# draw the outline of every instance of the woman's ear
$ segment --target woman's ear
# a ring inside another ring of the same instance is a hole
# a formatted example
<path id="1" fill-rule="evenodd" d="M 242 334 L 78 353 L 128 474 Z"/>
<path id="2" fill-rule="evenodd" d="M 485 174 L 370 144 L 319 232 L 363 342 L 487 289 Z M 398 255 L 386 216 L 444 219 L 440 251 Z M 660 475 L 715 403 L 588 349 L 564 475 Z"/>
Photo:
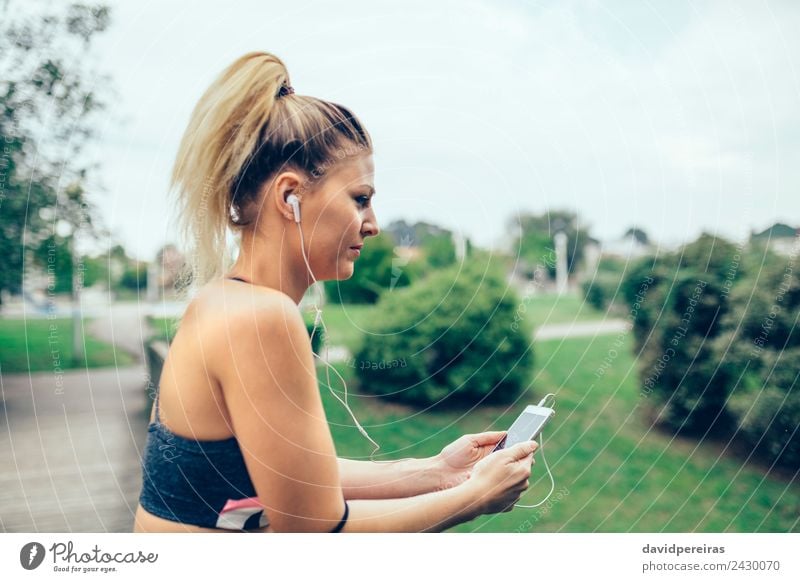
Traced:
<path id="1" fill-rule="evenodd" d="M 302 200 L 302 193 L 304 181 L 298 173 L 293 171 L 286 171 L 278 175 L 272 183 L 273 199 L 279 213 L 288 219 L 294 220 L 294 214 L 292 205 L 287 199 L 290 195 L 294 194 L 298 200 Z"/>

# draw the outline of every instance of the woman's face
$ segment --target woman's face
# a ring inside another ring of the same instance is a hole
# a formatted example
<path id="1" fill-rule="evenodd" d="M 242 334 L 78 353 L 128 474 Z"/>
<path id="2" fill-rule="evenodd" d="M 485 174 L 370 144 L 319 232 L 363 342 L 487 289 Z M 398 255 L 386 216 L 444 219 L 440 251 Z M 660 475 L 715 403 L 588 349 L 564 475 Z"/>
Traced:
<path id="1" fill-rule="evenodd" d="M 369 243 L 364 240 L 370 236 L 377 236 L 380 232 L 373 209 L 372 198 L 374 191 L 374 167 L 371 153 L 346 159 L 336 164 L 318 188 L 301 198 L 301 222 L 309 264 L 317 280 L 344 280 L 352 277 L 359 252 L 353 249 Z"/>

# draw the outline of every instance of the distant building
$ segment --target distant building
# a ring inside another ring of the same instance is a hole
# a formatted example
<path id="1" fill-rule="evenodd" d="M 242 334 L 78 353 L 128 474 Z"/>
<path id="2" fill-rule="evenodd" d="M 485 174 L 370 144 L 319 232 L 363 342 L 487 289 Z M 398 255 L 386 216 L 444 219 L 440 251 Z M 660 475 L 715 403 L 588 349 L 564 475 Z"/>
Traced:
<path id="1" fill-rule="evenodd" d="M 798 244 L 797 240 L 800 235 L 800 229 L 781 223 L 776 223 L 761 232 L 751 234 L 750 239 L 751 243 L 758 243 L 765 244 L 775 253 L 787 256 L 797 252 L 795 245 Z"/>

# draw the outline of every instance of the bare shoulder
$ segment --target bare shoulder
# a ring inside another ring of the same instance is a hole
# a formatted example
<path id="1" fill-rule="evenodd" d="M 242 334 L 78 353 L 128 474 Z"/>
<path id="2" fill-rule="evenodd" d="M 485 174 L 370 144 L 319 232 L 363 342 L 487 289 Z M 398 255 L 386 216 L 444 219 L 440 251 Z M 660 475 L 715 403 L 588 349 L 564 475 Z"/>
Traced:
<path id="1" fill-rule="evenodd" d="M 219 364 L 230 363 L 232 358 L 238 360 L 243 356 L 272 351 L 275 342 L 282 345 L 288 342 L 294 344 L 307 342 L 308 336 L 300 309 L 288 295 L 274 289 L 235 282 L 214 282 L 204 287 L 188 306 L 181 325 L 181 331 L 186 335 L 198 338 L 211 353 L 207 354 Z"/>
<path id="2" fill-rule="evenodd" d="M 206 285 L 188 305 L 182 324 L 203 328 L 195 331 L 205 331 L 214 335 L 226 328 L 237 329 L 265 323 L 270 324 L 277 318 L 303 323 L 299 308 L 289 296 L 274 289 L 232 282 L 215 282 Z"/>

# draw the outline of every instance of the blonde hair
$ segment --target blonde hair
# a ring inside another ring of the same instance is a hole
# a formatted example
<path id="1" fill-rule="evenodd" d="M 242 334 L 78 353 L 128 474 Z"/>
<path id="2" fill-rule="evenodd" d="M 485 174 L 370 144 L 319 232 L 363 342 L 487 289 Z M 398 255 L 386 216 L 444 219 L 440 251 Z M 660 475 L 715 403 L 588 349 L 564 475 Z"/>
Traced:
<path id="1" fill-rule="evenodd" d="M 343 106 L 309 96 L 297 95 L 290 91 L 290 78 L 284 63 L 276 56 L 263 52 L 251 52 L 239 58 L 223 71 L 205 92 L 196 105 L 180 144 L 172 173 L 170 186 L 177 194 L 180 228 L 187 254 L 187 269 L 182 281 L 196 288 L 221 275 L 231 265 L 227 250 L 228 231 L 235 232 L 251 224 L 259 202 L 258 195 L 265 181 L 279 172 L 288 169 L 298 170 L 307 176 L 310 184 L 320 182 L 335 163 L 350 155 L 373 152 L 371 138 L 354 114 Z"/>

